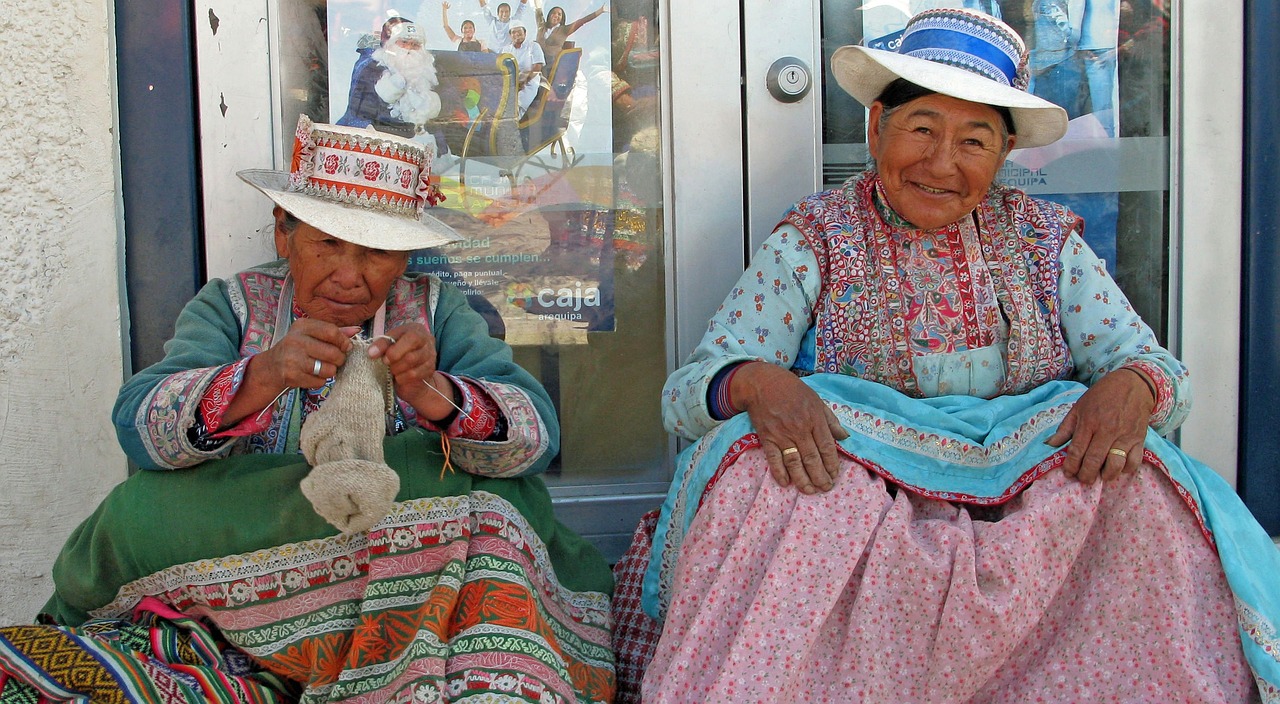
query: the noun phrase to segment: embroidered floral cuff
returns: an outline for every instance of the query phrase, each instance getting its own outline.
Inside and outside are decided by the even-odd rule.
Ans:
[[[1174,408],[1174,390],[1172,382],[1162,368],[1157,365],[1144,361],[1136,360],[1124,364],[1120,368],[1135,371],[1147,381],[1155,397],[1155,405],[1151,414],[1150,425],[1157,426],[1167,421]]]
[[[197,450],[210,451],[218,448],[229,438],[258,433],[269,427],[271,420],[271,408],[264,414],[251,416],[229,428],[223,428],[223,417],[243,382],[249,359],[245,358],[222,368],[211,381],[200,400],[194,423],[187,433],[188,439]]]
[[[243,436],[261,432],[270,426],[272,417],[272,407],[267,408],[265,413],[251,415],[235,425],[224,429],[222,420],[226,410],[230,405],[243,382],[250,358],[242,359],[223,368],[214,378],[206,390],[200,402],[197,426],[204,425],[202,435],[210,439],[223,440],[227,438]]]
[[[426,419],[415,417],[418,424],[433,431],[440,432],[451,437],[475,440],[505,440],[506,424],[498,405],[478,384],[469,380],[445,374],[460,392],[461,400],[461,411],[454,414],[446,427],[442,427]]]

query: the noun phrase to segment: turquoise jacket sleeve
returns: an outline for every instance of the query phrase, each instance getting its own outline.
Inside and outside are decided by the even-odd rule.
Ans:
[[[711,416],[708,404],[708,386],[717,372],[728,365],[745,361],[764,361],[789,369],[795,365],[807,332],[813,323],[813,313],[820,287],[816,257],[799,231],[789,224],[778,227],[765,242],[711,319],[707,332],[685,363],[667,379],[662,403],[664,424],[669,433],[696,440],[720,423]]]
[[[1075,378],[1090,386],[1106,374],[1122,367],[1131,367],[1144,372],[1155,384],[1156,405],[1149,425],[1163,436],[1178,427],[1190,413],[1191,389],[1187,367],[1158,342],[1153,331],[1134,310],[1102,262],[1078,234],[1072,234],[1061,252],[1062,269],[1059,285],[1062,309],[1062,325],[1075,367]]]
[[[123,385],[118,395],[113,414],[117,437],[127,456],[142,469],[172,469],[192,466],[229,453],[234,437],[212,449],[199,449],[192,445],[187,432],[194,424],[205,389],[222,368],[239,360],[240,326],[233,312],[222,280],[215,279],[207,283],[181,311],[175,325],[174,337],[164,344],[165,355],[162,360],[138,372]]]

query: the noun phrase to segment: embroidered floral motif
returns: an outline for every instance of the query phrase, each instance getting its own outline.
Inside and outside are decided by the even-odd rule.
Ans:
[[[149,456],[160,466],[171,468],[188,467],[219,456],[224,453],[225,445],[212,450],[201,450],[193,445],[187,432],[195,423],[200,409],[197,400],[201,398],[205,389],[221,368],[213,367],[189,370],[171,375],[156,386],[138,408],[136,422],[137,426],[144,429],[142,439]]]
[[[508,424],[508,439],[500,442],[459,438],[452,445],[453,460],[470,472],[495,477],[513,477],[524,473],[548,447],[550,439],[547,428],[536,411],[531,399],[525,391],[516,386],[481,380],[475,381],[497,405]]]
[[[1265,652],[1278,662],[1280,662],[1280,642],[1275,625],[1266,620],[1264,616],[1244,602],[1237,598],[1235,604],[1242,631]]]
[[[1007,461],[1023,449],[1030,438],[1039,436],[1048,429],[1057,426],[1073,406],[1073,400],[1033,415],[1020,426],[989,446],[965,442],[932,433],[922,432],[915,428],[897,423],[880,415],[862,412],[844,404],[833,404],[832,409],[846,429],[903,451],[941,459],[958,466],[983,467]]]
[[[911,364],[916,345],[928,349],[945,339],[974,346],[995,337],[992,328],[1000,323],[999,311],[1011,324],[1007,343],[1008,367],[1003,393],[1022,393],[1050,379],[1065,377],[1071,369],[1071,359],[1057,312],[1058,254],[1068,235],[1080,226],[1062,207],[1031,199],[1019,192],[997,186],[976,210],[980,228],[968,218],[936,232],[905,231],[887,222],[875,205],[878,174],[872,172],[847,182],[842,189],[821,193],[801,201],[784,219],[804,235],[818,261],[822,284],[815,322],[819,340],[815,370],[851,374],[883,383],[910,395],[920,395]],[[950,309],[928,286],[945,281],[963,283],[949,299],[959,302],[959,309]],[[907,255],[908,267],[924,278],[904,276],[902,248],[909,246],[929,253]],[[976,275],[968,266],[967,260],[984,261],[987,269]]]
[[[1166,373],[1157,365],[1140,360],[1135,360],[1125,364],[1124,366],[1138,369],[1144,372],[1155,384],[1156,403],[1151,415],[1151,425],[1159,425],[1167,421],[1174,411],[1175,403],[1175,392],[1171,381]]]
[[[512,694],[530,694],[534,701],[575,701],[574,689],[600,700],[611,695],[614,664],[609,642],[610,598],[605,593],[570,590],[558,579],[547,548],[528,520],[507,500],[485,491],[460,495],[422,498],[398,504],[390,515],[368,532],[299,542],[257,551],[176,565],[122,586],[113,602],[93,612],[99,617],[128,615],[145,597],[155,597],[188,615],[209,617],[238,649],[250,653],[274,673],[308,682],[311,694],[333,691],[334,699],[387,701],[386,693],[400,690],[403,665],[437,675],[424,679],[423,688],[446,687],[469,693],[467,701],[507,701]],[[329,670],[347,675],[340,680],[323,678]]]

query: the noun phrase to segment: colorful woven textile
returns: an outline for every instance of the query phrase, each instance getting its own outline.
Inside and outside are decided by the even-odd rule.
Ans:
[[[554,520],[547,491],[539,478],[493,479],[462,473],[441,475],[439,454],[409,432],[385,441],[386,462],[401,475],[401,491],[394,512],[368,532],[342,536],[315,514],[297,485],[309,468],[297,456],[251,455],[210,462],[195,470],[139,473],[118,487],[73,535],[54,568],[57,592],[45,609],[61,622],[124,617],[151,598],[212,624],[226,640],[269,673],[302,684],[301,702],[444,702],[453,701],[604,702],[615,694],[608,593],[613,585],[607,565],[590,545]]]
[[[293,700],[298,687],[262,670],[195,619],[188,618],[152,598],[144,599],[129,617],[91,620],[75,628],[39,625],[0,628],[0,702],[11,704],[72,700],[83,696],[96,703],[153,702],[164,704],[187,704],[191,702],[237,702],[245,704],[269,704]]]

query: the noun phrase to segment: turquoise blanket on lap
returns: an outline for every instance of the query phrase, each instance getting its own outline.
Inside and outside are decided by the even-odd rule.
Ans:
[[[843,451],[865,463],[895,484],[939,498],[979,505],[1002,504],[1049,470],[1055,470],[1060,450],[1044,443],[1087,387],[1075,382],[1054,381],[1023,395],[984,399],[960,395],[917,400],[875,383],[844,375],[816,374],[802,380],[829,402],[851,437],[840,443]],[[1280,702],[1280,556],[1280,552],[1231,487],[1220,476],[1153,431],[1148,431],[1146,451],[1155,457],[1197,512],[1213,539],[1236,604],[1242,643],[1265,702]],[[704,491],[728,458],[755,444],[754,430],[746,414],[738,414],[683,451],[654,536],[653,553],[645,578],[642,600],[645,611],[660,620],[664,609],[660,596],[664,560],[672,566]]]

